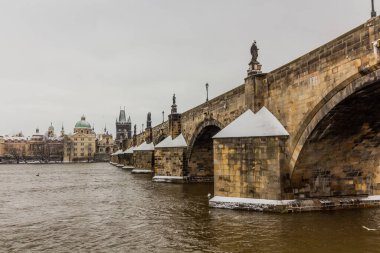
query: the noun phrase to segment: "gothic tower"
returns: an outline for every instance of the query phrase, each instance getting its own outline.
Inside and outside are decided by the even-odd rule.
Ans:
[[[122,142],[124,139],[128,139],[132,138],[131,121],[130,117],[129,116],[127,121],[126,117],[125,108],[124,109],[120,109],[119,117],[120,118],[116,119],[116,137],[115,141],[120,144],[122,144]]]

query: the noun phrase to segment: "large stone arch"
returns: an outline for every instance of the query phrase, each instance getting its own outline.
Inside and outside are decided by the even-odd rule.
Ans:
[[[191,138],[188,146],[187,155],[187,173],[189,176],[202,177],[213,177],[213,155],[212,144],[213,142],[212,137],[223,128],[223,125],[218,121],[214,119],[207,119],[200,123],[196,128]]]
[[[292,158],[293,162],[291,169],[291,182],[296,197],[319,197],[380,194],[380,154],[379,150],[380,140],[380,70],[374,70],[348,83],[342,83],[337,91],[329,94],[307,125],[302,133]]]
[[[309,136],[321,120],[337,105],[345,99],[351,95],[380,80],[380,69],[375,68],[367,70],[365,75],[359,74],[355,75],[348,78],[343,82],[338,85],[321,99],[321,100],[308,115],[300,126],[294,139],[296,139],[295,144],[291,151],[288,168],[289,166],[290,176],[291,176],[300,153],[303,147]]]

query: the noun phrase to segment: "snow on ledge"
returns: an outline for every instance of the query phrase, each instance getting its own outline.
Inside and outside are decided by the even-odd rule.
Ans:
[[[264,106],[255,114],[249,109],[242,114],[223,129],[212,138],[231,138],[254,137],[259,137],[282,136],[289,136],[289,134],[277,118]]]
[[[121,149],[115,152],[116,153],[111,154],[111,156],[120,155],[118,154],[123,154],[123,151]]]
[[[228,197],[216,196],[211,199],[210,198],[210,202],[218,203],[245,204],[264,205],[268,205],[281,206],[290,204],[296,200],[279,200],[259,199],[248,198]]]
[[[154,151],[154,146],[153,142],[149,143],[143,142],[143,143],[134,149],[133,151]]]
[[[132,170],[131,173],[136,174],[148,174],[153,172],[152,170],[146,169],[136,169],[136,168]]]
[[[132,146],[133,147],[129,147],[131,148],[125,150],[123,153],[124,154],[133,154],[133,150],[136,148]]]
[[[371,195],[373,196],[364,197],[366,198],[361,198],[362,201],[380,201],[380,195]]]
[[[173,182],[184,181],[185,179],[185,177],[177,176],[154,176],[152,179],[153,182]]]
[[[157,148],[164,148],[170,146],[172,142],[173,141],[171,136],[169,136],[167,137],[155,146]]]
[[[173,140],[171,136],[169,136],[162,141],[154,147],[159,148],[172,148],[187,147],[187,144],[183,136],[183,134],[180,134],[174,139]]]

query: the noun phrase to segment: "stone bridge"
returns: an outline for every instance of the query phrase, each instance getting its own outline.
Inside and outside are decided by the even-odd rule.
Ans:
[[[168,121],[149,129],[144,133],[124,142],[124,149],[150,140],[156,145],[168,136],[174,139],[181,134],[187,144],[187,148],[170,146],[156,147],[152,161],[152,168],[157,176],[169,176],[200,178],[214,177],[215,195],[233,197],[279,199],[336,196],[380,194],[380,92],[379,47],[380,18],[376,17],[328,43],[285,65],[268,73],[261,73],[261,65],[257,62],[252,62],[242,85],[183,113],[177,113],[177,107],[174,100],[171,114]],[[264,106],[270,111],[288,132],[288,136],[275,138],[274,146],[268,146],[267,139],[275,136],[246,136],[242,138],[233,138],[222,143],[211,138],[249,109],[256,113]],[[247,149],[249,142],[256,143],[251,149]],[[286,45],[278,44],[286,50]]]

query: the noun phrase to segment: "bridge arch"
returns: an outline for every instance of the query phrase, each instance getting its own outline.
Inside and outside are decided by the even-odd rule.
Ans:
[[[187,153],[187,174],[192,177],[213,177],[213,142],[212,137],[222,129],[223,129],[223,125],[219,121],[212,119],[207,119],[199,124],[196,128],[190,140]]]
[[[292,153],[289,164],[292,186],[296,193],[301,192],[301,196],[305,191],[307,196],[353,195],[362,194],[373,194],[373,189],[380,191],[371,184],[375,181],[371,178],[376,170],[380,173],[379,143],[380,139],[380,70],[372,69],[365,74],[348,78],[325,96],[309,115],[301,126],[296,136],[297,141]]]

